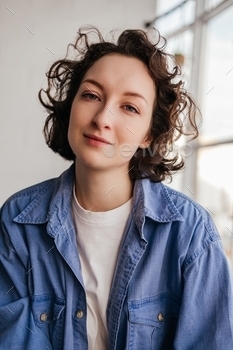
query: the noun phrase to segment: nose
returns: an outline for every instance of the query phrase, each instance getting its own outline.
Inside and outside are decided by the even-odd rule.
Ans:
[[[112,123],[112,118],[114,115],[112,108],[105,104],[101,109],[97,112],[92,120],[92,124],[93,122],[97,127],[99,129],[111,129]]]

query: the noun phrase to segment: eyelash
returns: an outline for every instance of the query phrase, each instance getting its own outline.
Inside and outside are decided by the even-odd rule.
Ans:
[[[131,110],[132,111],[126,110],[130,112],[139,114],[139,112],[136,108],[131,105],[126,105],[122,107],[131,107],[129,108],[133,109],[133,111]]]
[[[86,99],[95,100],[99,100],[99,97],[96,95],[90,92],[85,92],[82,94],[82,98],[83,97]],[[95,99],[90,98],[92,97],[95,97]]]
[[[93,101],[100,100],[98,96],[96,94],[89,92],[84,92],[83,94],[82,92],[82,97],[85,97],[83,98],[91,100]],[[122,107],[127,111],[131,113],[135,113],[139,114],[139,111],[133,106],[129,104],[125,105]],[[133,111],[131,110],[126,109],[125,107],[129,107],[134,110]],[[93,96],[94,98],[94,99],[92,98]]]

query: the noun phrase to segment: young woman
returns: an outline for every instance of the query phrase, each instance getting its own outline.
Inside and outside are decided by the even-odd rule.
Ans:
[[[126,30],[119,37],[117,43],[105,42],[98,30],[94,29],[90,33],[80,30],[75,44],[70,46],[74,51],[71,60],[67,57],[54,63],[48,73],[48,88],[39,94],[40,100],[49,113],[44,130],[48,147],[74,163],[58,178],[43,182],[13,195],[1,208],[0,247],[0,276],[1,280],[0,299],[0,349],[5,350],[79,350],[188,350],[215,349],[233,350],[233,319],[232,292],[228,267],[217,231],[207,212],[199,205],[184,195],[164,185],[162,181],[184,166],[183,161],[176,152],[168,152],[176,139],[187,132],[197,137],[196,106],[178,78],[179,70],[170,56],[164,52],[165,43],[156,31]],[[89,34],[97,33],[97,42],[89,44]]]

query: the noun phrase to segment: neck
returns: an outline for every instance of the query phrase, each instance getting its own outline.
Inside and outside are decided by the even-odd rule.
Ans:
[[[95,170],[85,167],[81,164],[76,162],[75,167],[75,192],[79,203],[84,209],[93,211],[94,212],[108,211],[116,208],[122,205],[128,201],[132,197],[133,189],[133,183],[130,178],[125,169],[123,171],[121,168],[108,171],[103,171]]]

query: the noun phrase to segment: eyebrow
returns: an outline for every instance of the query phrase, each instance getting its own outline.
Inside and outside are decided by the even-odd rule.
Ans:
[[[147,102],[145,98],[141,94],[134,92],[126,92],[122,95],[127,96],[129,96],[138,97],[144,100],[147,105]]]
[[[128,91],[130,92],[124,92],[123,95],[125,96],[129,96],[138,97],[144,100],[146,104],[148,104],[144,96],[136,92],[132,92]],[[86,79],[80,84],[83,84],[87,82],[88,82],[95,85],[101,89],[101,90],[105,90],[104,89],[103,85],[96,81],[92,79]]]
[[[86,79],[82,81],[81,84],[83,84],[87,82],[88,82],[95,85],[101,89],[102,90],[104,90],[103,85],[98,82],[92,79]]]

